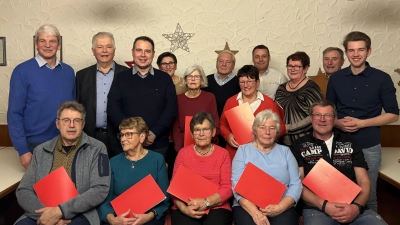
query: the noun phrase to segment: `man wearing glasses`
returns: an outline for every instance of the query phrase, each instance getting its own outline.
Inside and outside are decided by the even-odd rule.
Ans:
[[[364,158],[363,152],[361,148],[350,136],[333,131],[334,126],[337,121],[336,107],[333,103],[327,100],[321,100],[312,104],[309,109],[313,129],[313,133],[307,135],[300,138],[293,142],[290,148],[298,163],[301,179],[304,179],[317,162],[322,158],[363,189],[353,201],[351,204],[336,202],[330,202],[317,196],[304,185],[301,197],[305,203],[302,214],[305,225],[336,224],[371,224],[382,225],[386,224],[383,220],[377,213],[365,206],[370,196],[370,181],[367,172],[368,166]],[[340,182],[336,191],[340,192]]]
[[[122,120],[129,117],[142,117],[145,121],[149,128],[149,132],[147,140],[144,144],[146,148],[166,156],[168,148],[170,129],[177,114],[177,101],[175,89],[172,79],[168,74],[152,67],[152,63],[155,53],[153,40],[146,36],[142,36],[135,39],[133,45],[132,54],[135,64],[132,69],[122,72],[115,77],[111,86],[108,96],[107,111],[108,119],[112,123],[108,123],[108,127],[112,126],[113,129],[117,129]],[[115,155],[123,151],[121,146],[116,137],[118,136],[109,134],[109,138],[115,140],[110,144]]]
[[[85,133],[101,141],[106,145],[109,157],[113,156],[107,132],[117,134],[119,130],[111,131],[107,131],[107,96],[113,80],[118,73],[128,69],[127,67],[118,64],[113,60],[115,55],[115,43],[113,34],[106,32],[100,32],[92,37],[92,52],[97,62],[96,64],[81,70],[76,73],[76,93],[77,101],[84,105],[87,112],[87,118],[84,129]]]
[[[31,59],[18,65],[14,70],[11,76],[10,85],[7,117],[9,133],[14,147],[19,153],[21,165],[27,169],[32,158],[33,149],[38,145],[55,137],[59,133],[54,125],[55,115],[54,113],[62,102],[69,100],[75,100],[75,77],[73,69],[68,65],[60,61],[57,57],[57,53],[61,48],[61,38],[60,33],[54,25],[46,24],[39,27],[35,34],[35,47],[37,51],[37,55]]]
[[[59,135],[49,141],[43,143],[35,148],[30,166],[24,175],[16,191],[17,200],[20,205],[25,211],[24,215],[17,221],[16,225],[57,224],[84,225],[97,224],[101,224],[96,210],[96,206],[103,202],[107,195],[109,190],[110,180],[110,170],[106,147],[103,143],[87,135],[82,131],[85,124],[85,108],[80,104],[73,101],[67,101],[60,105],[57,112],[56,126],[59,131]],[[45,207],[36,194],[33,185],[50,173],[63,166],[69,177],[73,182],[78,192],[77,196],[55,207]]]

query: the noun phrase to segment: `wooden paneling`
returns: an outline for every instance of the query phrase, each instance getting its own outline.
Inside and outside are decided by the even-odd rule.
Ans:
[[[8,126],[6,125],[0,125],[0,146],[13,146],[11,140],[9,136],[8,130]]]
[[[381,143],[382,147],[400,147],[400,125],[386,125],[381,127]]]

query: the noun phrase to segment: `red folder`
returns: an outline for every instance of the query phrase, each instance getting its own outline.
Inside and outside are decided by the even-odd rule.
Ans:
[[[184,142],[184,147],[186,147],[187,146],[195,143],[190,130],[190,122],[192,118],[192,116],[186,116],[185,119]]]
[[[217,192],[220,186],[216,184],[196,173],[188,169],[182,165],[180,165],[171,182],[167,192],[183,201],[187,203],[189,202],[189,198],[205,198]]]
[[[132,218],[134,214],[142,214],[149,210],[165,199],[166,197],[150,173],[144,178],[117,197],[111,201],[111,204],[117,215],[117,216],[127,212],[130,208],[130,212],[127,218]]]
[[[236,141],[240,145],[248,143],[252,141],[253,139],[252,131],[252,127],[254,119],[254,116],[252,111],[248,103],[247,102],[245,103],[228,110],[224,112]]]
[[[249,162],[246,166],[239,180],[234,189],[235,193],[236,192],[256,205],[261,208],[264,208],[270,204],[278,204],[280,201],[286,189],[286,186],[262,170],[257,167],[253,164]]]
[[[33,185],[33,187],[40,201],[47,207],[54,207],[59,205],[79,195],[76,189],[74,184],[68,175],[64,167],[62,166],[57,169],[53,171],[49,174]]]
[[[303,180],[302,183],[318,196],[322,199],[332,202],[346,203],[350,204],[359,193],[361,191],[361,187],[360,187],[330,164],[321,158],[314,166],[311,170]],[[340,190],[337,188],[340,187]]]

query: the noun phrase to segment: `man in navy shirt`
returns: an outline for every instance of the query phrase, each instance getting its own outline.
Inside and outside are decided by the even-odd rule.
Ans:
[[[329,81],[327,91],[327,99],[331,101],[336,105],[338,113],[338,119],[335,126],[343,132],[352,136],[361,146],[369,168],[368,173],[371,183],[371,195],[367,206],[377,212],[376,186],[377,179],[381,162],[380,126],[388,124],[397,121],[399,117],[399,110],[396,97],[396,91],[393,82],[388,74],[380,70],[371,67],[366,60],[371,53],[371,39],[365,34],[361,32],[355,31],[348,34],[343,41],[343,45],[345,49],[345,53],[351,65],[333,74]],[[382,114],[382,108],[386,111]]]
[[[168,148],[170,129],[173,122],[177,114],[177,101],[175,87],[171,78],[168,74],[157,69],[153,68],[151,64],[155,54],[153,40],[147,36],[142,36],[135,39],[132,50],[132,54],[135,64],[133,68],[120,73],[114,79],[108,95],[107,111],[109,123],[106,125],[109,127],[117,128],[123,119],[138,116],[143,118],[148,126],[150,131],[147,140],[144,144],[146,148],[162,154],[165,158]],[[122,151],[121,145],[116,141],[112,143],[111,139],[117,139],[117,136],[109,136],[112,149],[116,154]]]

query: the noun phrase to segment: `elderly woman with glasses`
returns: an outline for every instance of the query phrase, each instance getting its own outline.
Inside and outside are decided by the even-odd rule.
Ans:
[[[173,125],[173,138],[175,145],[175,149],[178,153],[184,146],[185,120],[185,116],[192,116],[201,111],[205,112],[210,113],[214,116],[215,120],[216,134],[212,139],[212,143],[218,144],[219,124],[219,120],[215,96],[211,93],[200,89],[207,86],[207,79],[203,70],[201,66],[194,65],[187,68],[184,74],[184,79],[188,90],[184,93],[177,96],[178,104],[178,114],[176,119]]]
[[[263,208],[259,208],[253,203],[234,191],[233,214],[235,225],[250,225],[254,224],[261,225],[293,225],[297,224],[297,214],[294,206],[301,196],[302,188],[297,162],[289,148],[275,142],[280,132],[280,119],[278,115],[270,110],[265,110],[257,114],[252,127],[253,135],[254,140],[250,143],[240,146],[232,163],[232,189],[236,185],[247,164],[250,162],[283,184],[287,186],[285,193],[278,204],[271,204]],[[267,192],[262,194],[268,194]]]
[[[285,145],[289,146],[293,141],[302,136],[304,136],[310,133],[312,129],[310,118],[308,114],[308,109],[311,104],[322,99],[322,94],[318,85],[307,77],[306,74],[310,65],[310,57],[304,52],[297,52],[287,57],[286,62],[287,72],[290,79],[289,81],[279,86],[276,93],[275,100],[284,110],[284,119],[286,131],[282,141]]]
[[[230,155],[232,160],[239,145],[236,140],[232,132],[224,112],[230,109],[245,103],[248,103],[254,115],[256,115],[263,110],[270,109],[274,112],[278,113],[282,111],[282,110],[271,98],[257,90],[260,84],[259,73],[258,69],[252,65],[244,65],[238,72],[237,76],[239,79],[239,83],[241,91],[227,100],[222,113],[221,118],[220,124],[221,130],[221,134],[227,142],[226,148]],[[279,129],[284,130],[284,126]],[[283,117],[279,119],[283,121]]]
[[[171,77],[175,86],[176,92],[177,95],[183,93],[187,91],[187,86],[186,88],[184,80],[182,77],[175,75],[175,72],[177,68],[177,59],[175,55],[173,53],[169,52],[165,52],[158,56],[157,60],[157,64],[160,70],[161,70],[169,74]]]
[[[232,225],[232,217],[231,208],[228,199],[232,196],[231,183],[231,161],[226,150],[216,145],[212,144],[211,140],[216,134],[215,122],[212,114],[203,112],[198,112],[192,119],[190,123],[190,130],[195,143],[185,147],[178,153],[175,163],[173,177],[181,165],[220,186],[217,192],[205,198],[199,198],[193,195],[188,204],[180,200],[173,197],[174,203],[171,214],[172,224],[193,225]],[[207,215],[204,210],[211,209]]]
[[[148,136],[149,130],[144,120],[140,117],[131,117],[123,120],[119,126],[120,132],[118,135],[123,149],[123,152],[113,157],[110,161],[112,178],[109,193],[106,199],[100,206],[98,210],[100,218],[104,224],[118,225],[122,224],[155,225],[164,225],[164,214],[169,206],[169,195],[166,191],[169,184],[167,175],[166,164],[162,155],[144,148],[143,144]],[[116,216],[110,202],[149,174],[154,178],[158,185],[167,197],[163,201],[144,214],[134,214],[132,219],[126,217],[131,213],[129,210],[123,214]],[[135,201],[135,199],[127,199],[127,201]]]

